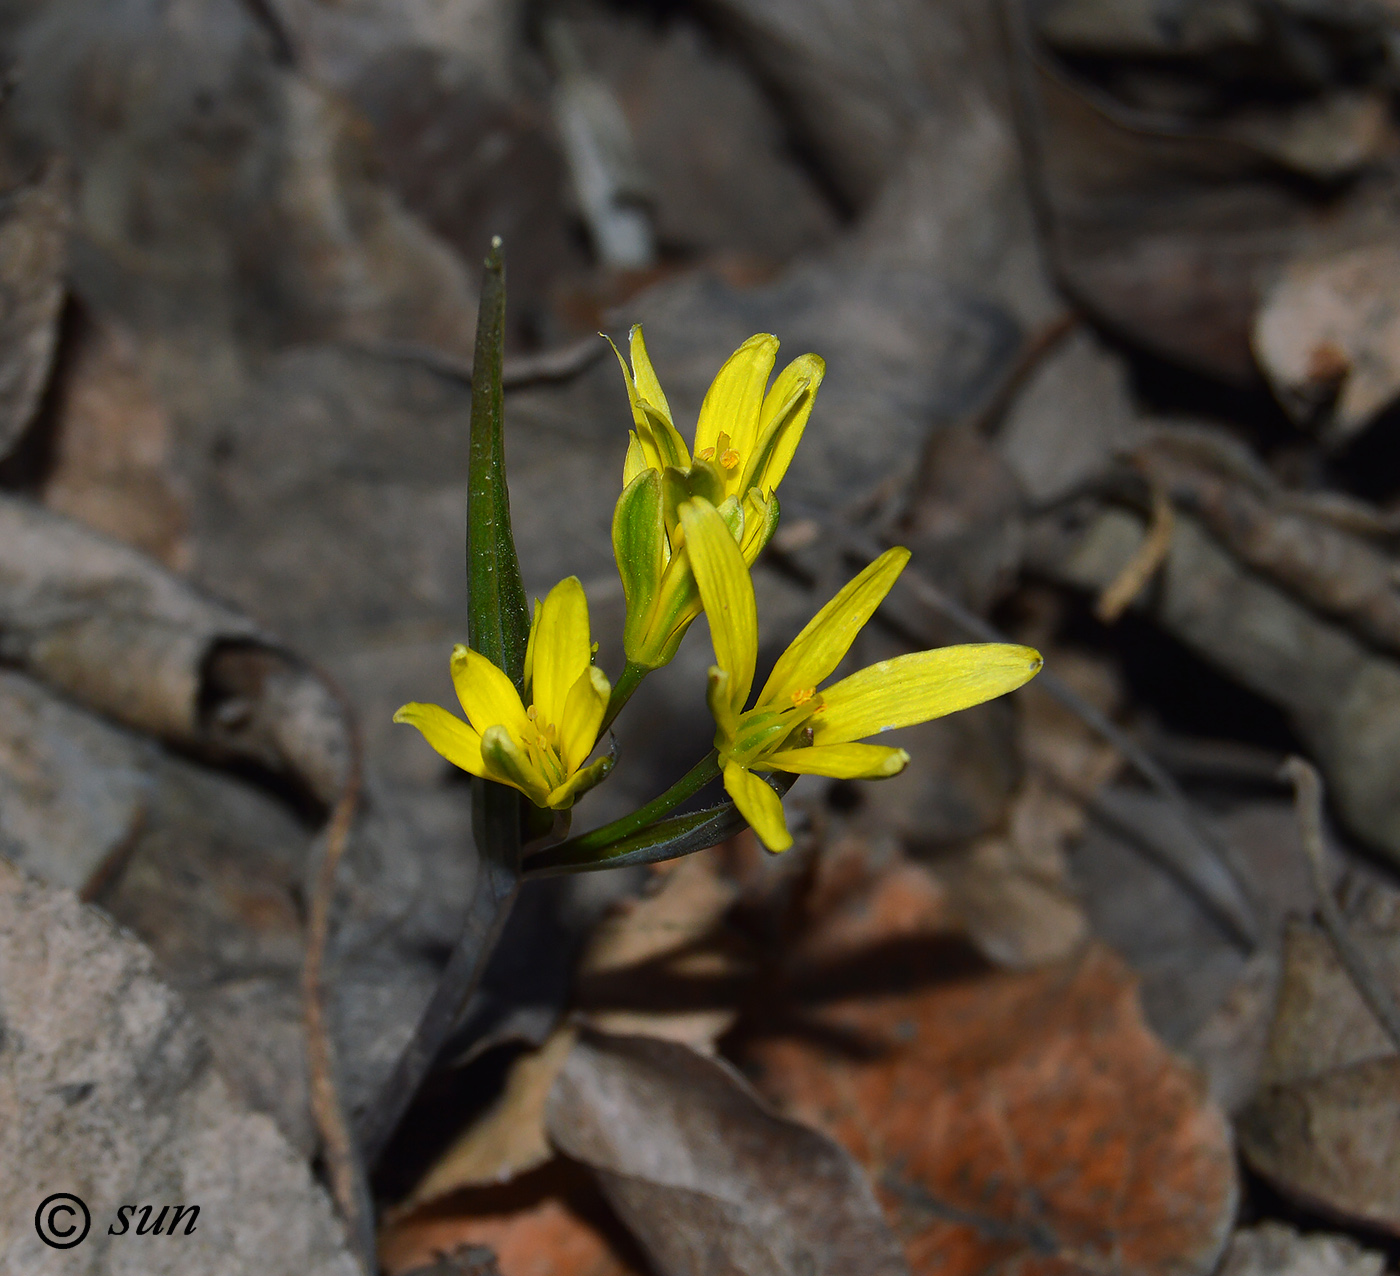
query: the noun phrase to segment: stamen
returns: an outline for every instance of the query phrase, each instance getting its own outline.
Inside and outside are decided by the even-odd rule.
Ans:
[[[697,460],[701,460],[708,461],[713,459],[715,455],[715,448],[712,446],[697,450],[695,455]]]
[[[794,706],[800,706],[806,703],[812,699],[815,693],[815,688],[800,689],[800,688],[795,690],[791,694],[791,699]]]
[[[739,454],[734,448],[729,448],[724,451],[719,460],[720,465],[727,470],[732,470],[738,467],[740,460]]]
[[[531,722],[535,722],[537,719],[537,707],[532,703],[527,710],[527,717]]]

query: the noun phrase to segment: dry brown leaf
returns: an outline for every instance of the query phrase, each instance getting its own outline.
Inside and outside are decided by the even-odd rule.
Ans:
[[[465,1188],[502,1183],[548,1162],[554,1155],[545,1135],[544,1116],[547,1097],[577,1038],[576,1030],[561,1026],[538,1049],[526,1051],[511,1065],[500,1097],[458,1137],[432,1165],[407,1199],[409,1207],[424,1204]]]
[[[1400,392],[1400,317],[1392,303],[1400,278],[1400,246],[1388,239],[1373,244],[1349,247],[1318,257],[1308,256],[1290,264],[1266,295],[1255,320],[1253,338],[1254,350],[1282,405],[1293,417],[1307,421],[1336,395],[1327,434],[1336,441],[1355,435]]]
[[[1286,930],[1281,987],[1258,1095],[1239,1117],[1240,1147],[1253,1167],[1287,1193],[1342,1216],[1400,1233],[1400,1057],[1341,965],[1326,933],[1312,924],[1294,920]],[[1392,924],[1381,929],[1357,924],[1352,933],[1393,995],[1400,994],[1400,930]]]
[[[1032,685],[1020,698],[1020,750],[1031,768],[1013,800],[1005,830],[974,843],[966,852],[937,862],[938,874],[950,891],[952,903],[980,951],[1000,966],[1024,968],[1066,958],[1088,937],[1088,920],[1071,886],[1067,850],[1084,830],[1086,818],[1080,798],[1092,794],[1121,768],[1118,754],[1076,716]],[[1049,654],[1058,675],[1103,711],[1111,715],[1122,693],[1109,666],[1068,651]]]
[[[763,1005],[735,1041],[738,1056],[782,1109],[836,1136],[871,1171],[915,1273],[979,1273],[999,1263],[1002,1271],[1112,1270],[1161,1274],[1210,1271],[1227,1236],[1237,1192],[1229,1132],[1221,1112],[1204,1097],[1199,1077],[1175,1060],[1143,1024],[1134,980],[1117,959],[1096,945],[1076,961],[1025,974],[992,972],[939,921],[939,906],[902,866],[845,895],[840,908],[824,916],[770,1004]]]
[[[140,553],[45,508],[14,497],[0,496],[0,637],[6,659],[72,699],[123,724],[203,754],[252,762],[290,777],[327,803],[338,794],[348,763],[349,743],[341,709],[329,687],[298,658],[276,646],[251,619],[214,601]]]
[[[672,1042],[586,1033],[574,1049],[551,1095],[547,1119],[551,1139],[569,1156],[590,1165],[608,1199],[638,1239],[661,1276],[897,1276],[906,1270],[862,1171],[841,1147],[816,1131],[772,1114],[729,1066]]]
[[[640,898],[623,900],[595,931],[579,967],[579,999],[588,1025],[614,1035],[639,1035],[680,1042],[709,1054],[716,1039],[734,1023],[741,984],[750,968],[735,934],[723,930],[723,917],[741,893],[738,882],[724,872],[719,849],[688,856],[656,874],[651,892]]]
[[[58,320],[65,293],[65,273],[70,217],[68,199],[69,176],[65,165],[53,162],[35,183],[7,193],[0,202],[0,353],[0,458],[12,451],[36,411],[51,366],[58,335]]]
[[[401,1276],[470,1245],[494,1250],[500,1276],[644,1276],[644,1265],[580,1168],[558,1161],[504,1188],[465,1191],[433,1206],[390,1221],[379,1233],[380,1262],[388,1276]]]
[[[132,337],[117,325],[88,318],[81,325],[66,356],[55,408],[54,455],[43,482],[42,499],[47,506],[141,550],[177,571],[189,568],[187,495],[175,472],[171,414],[151,386]]]

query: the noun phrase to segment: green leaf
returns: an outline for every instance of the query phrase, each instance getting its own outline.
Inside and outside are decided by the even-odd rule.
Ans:
[[[485,261],[474,356],[471,402],[467,536],[468,632],[470,646],[504,670],[523,694],[523,669],[529,631],[529,618],[511,526],[504,457],[502,375],[505,308],[505,272],[501,242],[496,238]]]
[[[650,864],[682,857],[720,843],[746,827],[746,821],[731,801],[692,813],[657,821],[636,832],[608,841],[600,841],[596,830],[543,850],[526,861],[525,877],[530,878]],[[760,776],[780,795],[785,795],[797,778],[784,772]],[[632,823],[634,817],[629,817],[611,827]]]

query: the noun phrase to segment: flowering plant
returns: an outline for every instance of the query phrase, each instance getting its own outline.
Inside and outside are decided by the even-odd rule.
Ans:
[[[596,666],[584,588],[573,576],[555,586],[529,617],[512,532],[505,480],[501,375],[505,293],[499,240],[486,263],[472,384],[468,505],[468,641],[451,652],[451,673],[465,719],[434,704],[407,703],[394,718],[417,728],[431,747],[473,777],[473,827],[482,869],[462,942],[375,1112],[365,1140],[371,1161],[467,1002],[523,877],[668,860],[715,844],[749,824],[770,852],[792,845],[781,799],[797,774],[876,780],[899,773],[910,761],[904,749],[862,742],[889,729],[921,722],[1006,694],[1035,676],[1042,658],[1031,648],[995,642],[948,647],[884,660],[826,685],[910,558],[908,549],[890,548],[838,592],[789,645],[750,704],[758,656],[757,604],[750,569],[779,524],[778,489],[807,427],[826,366],[809,353],[790,362],[769,386],[779,341],[766,333],[751,337],[721,366],[700,408],[692,452],[681,437],[638,326],[630,333],[630,364],[618,353],[633,424],[611,534],[627,607],[622,672],[614,683]],[[613,750],[594,757],[611,724],[645,676],[672,660],[690,625],[704,610],[715,657],[704,692],[716,724],[713,750],[656,799],[612,823],[568,838],[568,817],[577,799],[613,771]],[[729,800],[682,816],[675,810],[718,778]]]

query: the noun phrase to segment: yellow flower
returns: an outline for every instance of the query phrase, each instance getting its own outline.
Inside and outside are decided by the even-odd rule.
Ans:
[[[706,394],[697,423],[694,457],[681,437],[645,348],[640,325],[630,335],[631,369],[618,351],[635,422],[624,469],[624,490],[615,510],[612,539],[627,602],[624,647],[629,663],[652,669],[669,662],[701,606],[676,513],[682,501],[701,495],[719,510],[750,565],[776,530],[779,512],[775,491],[789,465],[806,425],[826,367],[820,357],[808,353],[791,362],[767,390],[779,343],[767,333],[751,337],[725,362]]]
[[[1043,660],[1034,649],[1010,644],[967,644],[908,654],[874,664],[822,689],[909,559],[908,549],[889,549],[847,584],[809,623],[779,659],[752,708],[745,710],[755,673],[758,639],[755,597],[748,569],[725,523],[711,503],[697,497],[679,507],[679,515],[710,628],[717,663],[710,671],[708,701],[717,725],[715,740],[727,793],[767,847],[776,852],[792,845],[779,797],[755,772],[773,771],[867,780],[895,775],[909,762],[903,749],[856,743],[869,735],[926,721],[985,701],[1020,687],[1038,671]]]
[[[459,644],[452,650],[451,673],[467,722],[435,704],[409,703],[398,710],[393,721],[416,726],[431,746],[451,763],[471,774],[517,788],[537,807],[563,811],[606,776],[612,765],[610,757],[583,766],[596,742],[611,689],[607,677],[591,664],[592,650],[586,597],[578,579],[570,576],[556,586],[536,609],[529,636],[524,675],[527,708],[508,675],[479,653]]]

